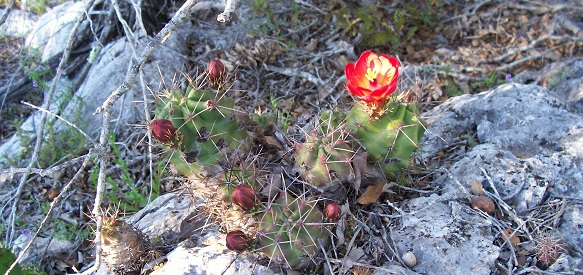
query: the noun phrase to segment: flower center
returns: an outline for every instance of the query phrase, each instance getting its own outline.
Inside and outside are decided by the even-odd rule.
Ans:
[[[379,73],[378,70],[373,67],[369,67],[368,69],[367,67],[367,74],[366,72],[365,76],[370,82],[374,82],[375,81],[378,74]]]

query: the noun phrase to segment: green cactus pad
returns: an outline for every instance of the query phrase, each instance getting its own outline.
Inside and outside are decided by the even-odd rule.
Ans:
[[[157,118],[169,119],[178,130],[180,138],[179,146],[169,149],[168,156],[180,174],[189,174],[198,173],[202,168],[217,164],[226,155],[242,149],[246,146],[247,134],[246,129],[241,129],[234,118],[234,99],[226,97],[216,91],[195,89],[189,85],[185,93],[179,90],[174,90],[162,96],[157,104]]]
[[[406,167],[413,152],[419,147],[419,143],[425,131],[425,122],[418,117],[418,105],[414,103],[389,103],[384,114],[378,119],[371,119],[365,106],[359,103],[354,105],[347,116],[346,127],[353,132],[354,136],[363,147],[368,154],[370,160],[381,167],[389,179],[395,179],[398,173],[402,168]]]
[[[320,118],[319,123],[314,131],[306,135],[306,142],[296,145],[295,161],[300,174],[304,180],[315,186],[320,187],[333,182],[346,182],[354,178],[354,172],[351,165],[351,161],[354,155],[354,151],[350,145],[345,139],[346,135],[340,127],[337,127],[338,123],[333,113],[323,112]]]
[[[323,222],[323,215],[316,205],[316,200],[308,198],[294,198],[289,195],[284,195],[272,203],[268,204],[268,208],[264,212],[259,222],[259,232],[257,235],[257,249],[270,258],[270,261],[287,267],[296,268],[309,260],[306,256],[310,257],[317,253],[320,249],[318,239],[326,241],[329,233]]]
[[[6,272],[16,259],[15,255],[8,249],[6,248],[0,248],[0,274],[5,274]],[[15,266],[9,274],[12,275],[18,275],[23,274],[23,272],[19,264],[16,264]]]

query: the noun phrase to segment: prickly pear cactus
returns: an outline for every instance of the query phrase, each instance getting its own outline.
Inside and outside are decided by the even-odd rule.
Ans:
[[[15,255],[8,249],[6,248],[0,248],[0,274],[5,274],[6,272],[16,259]],[[23,272],[19,264],[16,264],[15,266],[9,274],[10,275],[18,275],[23,274]]]
[[[425,123],[422,119],[418,117],[418,105],[415,103],[397,103],[393,102],[388,104],[378,118],[371,118],[371,117],[363,104],[355,104],[348,114],[347,119],[346,126],[352,133],[368,154],[369,160],[381,167],[385,174],[390,179],[395,179],[402,168],[406,167],[412,154],[418,147],[425,130]]]
[[[157,118],[168,119],[178,129],[179,145],[170,150],[170,159],[180,174],[190,175],[200,173],[202,168],[211,166],[216,164],[228,154],[233,154],[245,147],[247,133],[245,129],[241,129],[234,117],[234,100],[215,90],[209,90],[197,89],[189,86],[185,92],[177,89],[168,92],[160,97],[157,104]]]
[[[351,163],[354,153],[353,149],[346,140],[346,135],[340,127],[336,127],[337,123],[331,113],[323,113],[317,126],[311,133],[306,134],[306,142],[296,144],[295,162],[300,174],[304,180],[317,187],[320,187],[333,182],[344,183],[354,178],[354,172]]]
[[[325,224],[323,215],[316,205],[316,199],[302,197],[294,198],[288,194],[284,194],[272,203],[261,213],[262,217],[259,220],[259,231],[256,238],[257,242],[257,249],[265,254],[272,262],[293,268],[299,268],[307,264],[311,263],[310,257],[320,251],[318,238],[323,244],[327,241],[329,234]]]

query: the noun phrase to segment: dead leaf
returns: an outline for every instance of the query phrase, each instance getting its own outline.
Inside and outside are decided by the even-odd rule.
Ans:
[[[270,200],[274,198],[282,191],[283,182],[284,180],[281,174],[271,174],[269,177],[269,181],[268,185],[263,188],[261,192],[262,195],[270,199]]]
[[[384,185],[386,184],[383,183],[379,183],[368,186],[363,195],[362,195],[357,199],[357,203],[361,204],[362,205],[368,205],[368,204],[376,202],[382,193]]]
[[[306,45],[304,49],[307,51],[311,52],[315,51],[318,45],[318,39],[312,38],[308,44]]]
[[[482,185],[478,180],[474,180],[473,184],[471,186],[471,191],[473,195],[482,195],[483,193],[483,189]]]
[[[264,136],[264,139],[267,144],[281,151],[284,150],[283,146],[275,137],[271,136]]]
[[[366,176],[367,164],[367,153],[365,152],[357,152],[353,159],[353,163],[355,172],[355,180],[353,183],[353,187],[355,190],[359,190],[361,185],[362,177]]]
[[[506,229],[501,232],[502,234],[502,239],[507,242],[511,244],[515,249],[518,249],[518,246],[520,242],[520,239],[512,229]]]

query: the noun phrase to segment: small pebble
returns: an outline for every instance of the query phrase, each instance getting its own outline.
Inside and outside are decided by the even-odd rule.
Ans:
[[[417,264],[417,260],[415,255],[411,252],[406,252],[402,257],[403,262],[409,267],[413,267]]]
[[[495,211],[495,205],[493,201],[488,197],[484,196],[476,196],[471,199],[471,204],[472,208],[477,208],[489,214],[489,215],[493,215]]]
[[[482,195],[483,193],[483,189],[482,185],[479,181],[475,180],[471,186],[471,191],[473,195]]]

